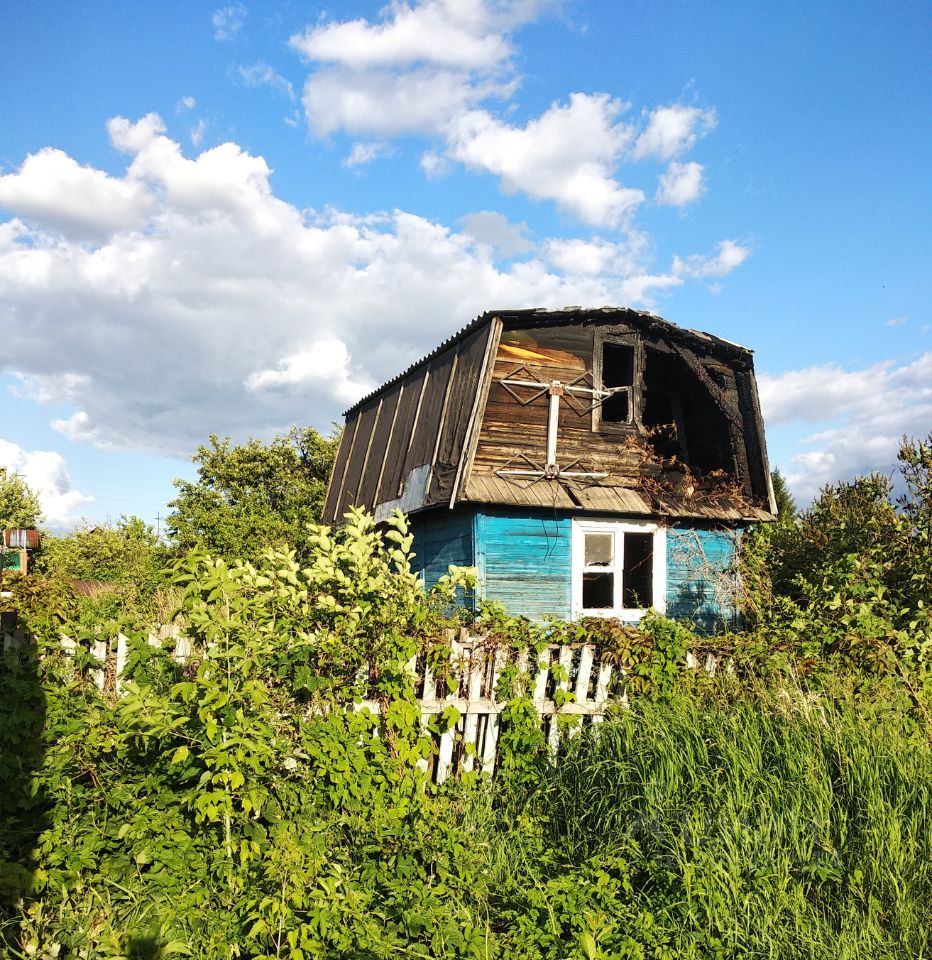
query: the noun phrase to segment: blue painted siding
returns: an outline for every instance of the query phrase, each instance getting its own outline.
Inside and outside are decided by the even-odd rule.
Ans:
[[[441,576],[447,574],[449,565],[474,566],[473,535],[473,514],[468,510],[436,509],[410,517],[411,531],[414,536],[412,569],[424,579],[427,588],[435,585]]]
[[[695,527],[668,528],[667,535],[667,617],[690,622],[700,631],[710,633],[735,627],[737,622],[736,593],[737,584],[736,561],[737,531],[704,529]]]
[[[502,603],[509,613],[540,621],[548,615],[563,619],[572,618],[572,517],[547,511],[533,513],[507,508],[465,508],[452,511],[445,509],[431,510],[411,517],[414,558],[412,565],[430,588],[452,565],[476,566],[480,581],[479,596]],[[735,556],[738,532],[682,526],[667,529],[667,568],[666,615],[693,624],[699,631],[711,633],[737,625]]]
[[[523,511],[502,509],[493,511],[487,510],[475,513],[475,562],[479,573],[481,597],[502,603],[511,615],[522,615],[538,621],[549,615],[564,619],[571,618],[571,521],[569,516],[554,516],[552,511],[536,515]]]

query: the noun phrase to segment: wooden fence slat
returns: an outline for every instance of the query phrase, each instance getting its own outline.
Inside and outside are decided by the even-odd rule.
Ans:
[[[116,659],[115,670],[115,690],[118,695],[122,692],[123,681],[122,676],[125,670],[128,651],[128,639],[123,633],[119,633],[117,637]]]
[[[92,646],[92,653],[95,659],[101,662],[101,667],[92,671],[94,681],[99,690],[103,691],[105,683],[105,672],[106,662],[109,646],[108,642],[104,640],[95,640]]]
[[[436,783],[442,783],[446,778],[451,764],[452,758],[455,734],[455,730],[451,728],[441,735],[436,767]]]
[[[577,703],[586,703],[588,699],[588,690],[594,658],[594,648],[592,644],[585,644],[582,648],[580,655],[580,659],[575,688],[576,699]]]

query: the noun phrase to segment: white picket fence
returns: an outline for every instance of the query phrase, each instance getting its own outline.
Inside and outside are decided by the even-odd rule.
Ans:
[[[445,677],[438,679],[424,660],[415,658],[407,666],[414,677],[424,725],[453,706],[460,719],[438,738],[436,753],[429,766],[432,779],[438,784],[454,773],[476,770],[490,775],[496,770],[500,718],[507,702],[495,698],[500,674],[515,651],[489,646],[484,638],[450,630],[446,633],[450,648],[450,674],[458,679],[457,690],[449,692]],[[549,645],[534,663],[526,652],[517,654],[516,667],[532,681],[532,701],[551,750],[556,751],[562,736],[570,736],[584,724],[600,724],[609,708],[627,705],[624,669],[602,660],[600,649],[594,644]],[[91,643],[90,653],[101,666],[89,670],[92,680],[101,691],[120,695],[131,641],[122,633],[112,640],[103,637]],[[148,635],[150,646],[169,649],[173,659],[183,666],[193,654],[192,643],[176,623]],[[716,657],[687,654],[687,666],[714,674],[720,665]],[[3,635],[3,650],[17,649],[29,640],[21,631]],[[380,713],[379,701],[366,700],[353,704],[352,709]],[[62,636],[62,647],[73,654],[78,646],[71,637]]]

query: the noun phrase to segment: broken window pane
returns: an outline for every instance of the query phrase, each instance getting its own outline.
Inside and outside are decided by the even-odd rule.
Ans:
[[[624,533],[623,596],[623,607],[627,609],[643,609],[653,606],[653,535],[649,533],[629,533]]]
[[[633,346],[609,342],[602,344],[602,356],[601,375],[603,388],[628,388],[615,393],[603,401],[601,411],[601,419],[607,422],[626,423],[631,421],[630,389],[634,384],[635,351]]]
[[[614,605],[614,573],[586,572],[583,575],[583,592],[582,600],[584,609],[612,609]]]
[[[614,533],[585,533],[585,567],[600,566],[612,566],[613,556]]]

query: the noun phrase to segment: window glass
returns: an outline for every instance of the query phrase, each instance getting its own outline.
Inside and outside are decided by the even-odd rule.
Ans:
[[[584,563],[586,567],[600,566],[607,567],[612,565],[613,559],[614,533],[585,533],[585,556]]]
[[[582,604],[584,609],[592,610],[597,609],[611,609],[615,606],[614,599],[614,574],[609,572],[583,572]]]
[[[643,609],[653,606],[653,535],[649,533],[626,532],[624,536],[623,573],[623,606],[628,609]]]

